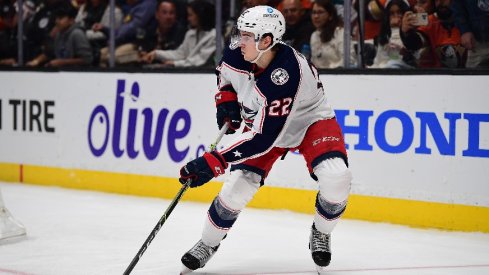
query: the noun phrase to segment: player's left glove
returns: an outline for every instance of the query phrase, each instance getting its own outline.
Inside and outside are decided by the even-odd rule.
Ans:
[[[217,110],[216,115],[217,123],[220,130],[226,122],[230,128],[226,132],[226,134],[233,134],[236,130],[240,128],[242,120],[239,103],[238,102],[236,93],[231,91],[222,91],[217,93],[215,97],[216,106]]]
[[[192,180],[191,181],[190,187],[194,188],[202,185],[206,183],[215,177],[224,174],[227,164],[222,155],[215,151],[209,153],[205,152],[203,156],[189,162],[185,166],[181,168],[179,181],[184,185],[188,179]]]

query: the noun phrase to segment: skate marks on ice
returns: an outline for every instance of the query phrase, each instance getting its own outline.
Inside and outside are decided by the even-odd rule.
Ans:
[[[489,264],[484,265],[465,265],[441,266],[395,267],[364,268],[346,269],[325,269],[320,272],[312,271],[314,270],[306,271],[291,271],[283,272],[279,271],[275,272],[252,272],[248,273],[244,272],[215,272],[195,271],[182,274],[197,275],[292,275],[333,274],[406,274],[406,272],[413,272],[417,270],[422,272],[419,274],[485,274],[489,269]],[[20,271],[0,268],[0,274],[7,275],[11,274],[14,275],[38,275],[33,273],[28,273]],[[462,273],[452,273],[457,270]],[[477,270],[480,268],[484,268],[479,271]]]
[[[27,239],[0,245],[0,274],[59,275],[85,275],[90,274],[121,275],[170,201],[164,200],[23,184],[0,183],[5,203],[14,216],[26,226]],[[332,234],[332,260],[324,274],[396,274],[423,275],[427,274],[474,275],[489,274],[489,234],[453,232],[412,228],[388,224],[365,222],[343,219]],[[312,221],[312,216],[284,211],[260,210],[247,208],[243,212],[218,252],[204,268],[194,271],[189,275],[266,275],[309,275],[317,273],[307,245]],[[182,201],[134,269],[133,275],[147,275],[178,274],[181,270],[180,258],[195,242],[200,236],[203,222],[209,205]]]
[[[196,271],[183,274],[198,275],[291,275],[332,274],[407,274],[414,274],[414,272],[419,271],[417,274],[479,274],[486,274],[489,270],[489,262],[488,264],[474,265],[464,265],[430,266],[415,266],[393,267],[363,268],[341,269],[329,269],[327,268],[316,271],[309,271],[267,272],[255,272],[251,273],[237,272],[212,272]]]
[[[0,266],[0,274],[5,275],[36,275],[38,274],[28,273],[16,270],[1,268]]]
[[[255,273],[257,272],[250,273],[236,272],[238,273],[220,272],[202,272],[196,271],[189,273],[186,274],[189,275],[305,275],[318,274],[318,273],[312,270],[310,271],[300,271],[280,272],[273,272]]]
[[[404,266],[394,267],[396,266],[388,267],[366,268],[338,269],[329,269],[327,268],[320,271],[318,269],[318,274],[334,274],[338,273],[345,274],[355,274],[360,273],[367,274],[482,274],[486,274],[489,270],[489,262],[488,264],[472,265],[462,265],[428,266]]]

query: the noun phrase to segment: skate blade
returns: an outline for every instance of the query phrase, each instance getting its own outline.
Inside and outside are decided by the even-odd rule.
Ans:
[[[318,273],[318,275],[327,274],[328,270],[327,271],[327,266],[320,266],[316,265],[316,269]]]
[[[183,266],[181,271],[180,274],[181,275],[189,274],[190,273],[194,271],[194,270],[187,268],[189,267]]]

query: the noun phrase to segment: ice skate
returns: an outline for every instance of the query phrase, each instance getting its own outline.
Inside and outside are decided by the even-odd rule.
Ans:
[[[13,217],[8,210],[4,207],[0,207],[0,241],[22,237],[26,235],[26,231],[24,226],[19,222],[13,218]]]
[[[205,266],[205,265],[215,253],[220,245],[213,247],[206,245],[200,239],[189,251],[182,256],[181,260],[184,266],[180,274],[186,274],[191,272],[197,269]]]
[[[311,233],[309,243],[309,248],[311,252],[313,260],[317,266],[317,270],[320,274],[325,271],[325,267],[329,265],[331,259],[330,238],[330,234],[326,234],[319,232],[316,228],[314,224],[311,229]]]

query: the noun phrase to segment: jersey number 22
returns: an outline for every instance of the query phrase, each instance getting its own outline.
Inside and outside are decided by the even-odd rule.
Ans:
[[[292,101],[292,98],[288,97],[289,98],[285,98],[277,100],[272,101],[269,110],[269,116],[285,116],[289,114],[290,112],[290,105]]]

